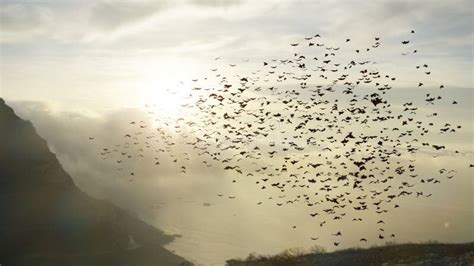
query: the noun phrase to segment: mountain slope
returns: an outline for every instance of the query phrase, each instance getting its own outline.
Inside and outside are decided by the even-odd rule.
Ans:
[[[46,141],[39,136],[31,123],[18,118],[12,109],[0,98],[0,265],[181,265],[190,263],[161,247],[173,239],[122,210],[106,202],[91,198],[77,188],[70,177],[63,169],[54,154],[49,151]]]

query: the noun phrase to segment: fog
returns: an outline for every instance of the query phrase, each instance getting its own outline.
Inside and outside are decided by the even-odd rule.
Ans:
[[[273,254],[288,248],[300,247],[307,248],[318,245],[332,251],[332,233],[341,230],[345,235],[341,247],[365,246],[359,243],[358,239],[363,236],[375,238],[377,233],[374,229],[378,216],[364,212],[364,222],[354,224],[349,218],[344,221],[330,221],[323,227],[307,214],[311,211],[303,204],[289,204],[278,207],[274,202],[265,200],[270,196],[276,197],[282,194],[272,191],[262,191],[255,185],[256,177],[239,178],[237,184],[230,181],[235,178],[233,172],[222,170],[222,165],[215,164],[211,167],[206,167],[196,159],[190,159],[187,174],[180,173],[180,168],[164,157],[159,167],[153,163],[152,154],[145,153],[143,158],[135,157],[121,165],[112,159],[101,159],[101,149],[123,141],[123,135],[131,131],[128,121],[136,120],[147,116],[145,111],[138,109],[123,109],[101,114],[80,110],[74,111],[61,109],[58,105],[45,102],[8,102],[22,118],[32,121],[40,135],[46,139],[66,171],[71,175],[77,186],[92,196],[108,200],[137,214],[141,219],[170,234],[181,235],[166,248],[196,263],[211,264],[221,264],[227,259],[246,256],[250,253]],[[465,138],[465,149],[462,156],[454,157],[448,152],[436,158],[432,158],[430,153],[418,152],[418,174],[434,175],[439,168],[457,169],[456,177],[450,180],[441,179],[442,184],[428,186],[424,192],[434,194],[429,198],[407,197],[399,201],[401,207],[383,215],[386,222],[385,231],[397,233],[395,239],[371,240],[366,246],[385,243],[386,241],[411,242],[434,240],[446,242],[462,242],[471,241],[473,236],[473,191],[472,168],[466,167],[472,160],[472,144]],[[130,182],[129,171],[135,171],[135,178]],[[309,240],[311,236],[319,237],[318,241]],[[350,209],[347,214],[357,216]],[[235,195],[235,200],[227,197]],[[263,205],[257,205],[261,200]]]

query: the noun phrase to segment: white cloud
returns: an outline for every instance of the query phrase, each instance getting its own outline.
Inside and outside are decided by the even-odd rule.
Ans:
[[[0,38],[0,42],[12,42],[26,39],[44,32],[46,27],[51,21],[52,13],[49,9],[33,5],[15,4],[9,4],[7,5],[0,6],[0,27],[1,31]]]
[[[190,3],[196,5],[201,6],[220,7],[228,7],[237,5],[242,4],[243,1],[241,0],[191,0]]]
[[[170,6],[169,1],[139,2],[123,2],[119,4],[109,1],[103,1],[93,6],[91,12],[90,19],[94,26],[105,31],[111,31],[126,25],[138,22],[164,10]]]

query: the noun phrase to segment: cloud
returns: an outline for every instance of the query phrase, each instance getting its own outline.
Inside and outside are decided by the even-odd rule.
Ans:
[[[23,39],[42,32],[44,28],[51,20],[52,13],[49,9],[33,5],[19,4],[0,5],[0,29],[1,27],[0,41],[4,42],[7,41],[13,41]]]
[[[199,199],[219,187],[223,180],[216,180],[216,176],[221,177],[225,175],[219,167],[211,169],[203,166],[201,160],[191,160],[186,162],[186,167],[194,172],[192,176],[180,174],[180,166],[185,163],[177,151],[186,151],[191,154],[193,150],[188,150],[180,144],[185,141],[177,137],[173,140],[176,144],[175,157],[170,158],[164,154],[157,154],[155,150],[165,147],[156,140],[149,150],[144,147],[145,135],[154,133],[153,125],[148,125],[147,132],[141,135],[132,130],[129,121],[139,121],[148,115],[144,111],[137,109],[125,109],[113,111],[103,115],[78,111],[67,111],[51,103],[31,101],[22,102],[8,102],[19,116],[32,122],[40,135],[47,140],[50,148],[57,156],[62,166],[72,177],[74,181],[82,190],[95,197],[108,199],[124,208],[138,210],[157,201],[163,201],[174,197],[177,189],[185,192],[195,191],[194,195],[189,195],[188,199]],[[104,148],[118,151],[105,155],[100,155]],[[133,184],[129,182],[131,172],[135,172],[136,179]],[[123,137],[126,133],[141,140],[129,140]],[[130,142],[130,150],[116,144],[124,145],[126,141]],[[121,155],[119,151],[132,155],[131,159]],[[159,156],[160,165],[153,164]],[[140,146],[135,145],[131,142],[140,141]],[[178,163],[171,162],[175,158],[179,159]],[[146,149],[139,153],[139,148]],[[117,163],[118,159],[124,162]],[[93,142],[88,138],[93,137]],[[144,158],[137,155],[143,154]],[[212,189],[208,184],[213,184]]]
[[[7,32],[19,32],[30,31],[42,26],[48,19],[51,13],[48,10],[34,6],[28,5],[15,4],[11,5],[3,6],[0,10],[0,14],[1,18],[0,20],[2,31]]]
[[[90,22],[100,29],[105,31],[112,30],[131,24],[136,23],[143,20],[164,10],[170,6],[170,3],[166,1],[140,2],[122,2],[118,4],[109,1],[105,1],[97,4],[92,8],[90,16]]]
[[[190,3],[198,6],[209,7],[217,7],[221,8],[226,7],[235,6],[243,3],[243,1],[241,0],[191,0]]]

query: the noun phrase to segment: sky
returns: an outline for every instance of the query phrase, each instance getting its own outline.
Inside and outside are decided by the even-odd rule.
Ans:
[[[438,77],[453,86],[469,88],[472,83],[472,1],[370,1],[257,1],[162,1],[98,1],[1,1],[1,40],[2,94],[4,98],[15,100],[43,100],[67,103],[69,108],[73,106],[97,109],[113,109],[119,107],[141,105],[144,97],[156,96],[156,92],[199,76],[210,67],[214,57],[221,56],[227,63],[251,58],[253,63],[263,57],[272,58],[287,50],[287,42],[320,32],[328,40],[340,41],[352,37],[354,42],[365,42],[374,36],[383,36],[387,39],[398,38],[411,29],[417,29],[416,42],[421,52],[417,58],[425,58],[436,63]]]
[[[105,147],[119,141],[128,128],[128,121],[146,116],[145,104],[156,105],[161,108],[157,115],[177,117],[184,115],[180,107],[194,78],[203,86],[218,86],[216,80],[202,80],[217,65],[228,77],[257,70],[263,61],[292,57],[293,51],[288,44],[318,33],[329,43],[343,46],[346,38],[351,38],[350,48],[355,49],[371,42],[375,36],[381,37],[384,50],[373,54],[381,67],[400,76],[394,100],[424,94],[411,86],[419,78],[413,70],[404,68],[409,60],[400,55],[400,41],[409,36],[418,50],[417,55],[409,59],[411,65],[428,64],[433,73],[426,86],[442,83],[448,90],[444,94],[462,99],[456,108],[440,104],[444,119],[463,126],[464,131],[446,140],[462,153],[461,159],[447,153],[437,161],[428,154],[420,154],[421,173],[430,173],[433,167],[459,167],[457,178],[433,190],[433,197],[422,202],[407,201],[405,209],[390,214],[392,229],[400,233],[399,242],[435,240],[453,242],[473,241],[473,172],[464,165],[472,163],[473,103],[473,1],[282,1],[208,0],[164,1],[0,1],[0,94],[21,117],[32,121],[41,136],[45,138],[63,166],[81,189],[98,198],[105,198],[136,213],[143,219],[168,233],[181,235],[168,248],[196,263],[222,264],[225,259],[244,257],[249,253],[274,254],[287,248],[300,247],[308,248],[315,244],[308,240],[308,234],[320,234],[310,222],[300,218],[306,214],[304,208],[255,207],[260,196],[250,180],[234,187],[227,182],[228,172],[196,166],[191,175],[184,177],[172,167],[163,166],[159,172],[144,162],[133,162],[134,166],[142,169],[144,178],[132,185],[116,173],[114,163],[101,160],[97,153],[97,147]],[[343,247],[359,246],[357,235],[368,228],[356,228]],[[236,194],[239,200],[226,202],[215,197],[217,193]],[[319,245],[331,249],[331,238],[322,237]],[[290,230],[288,225],[296,223],[301,230]],[[341,226],[347,231],[354,225],[348,223]],[[237,69],[223,68],[229,64],[237,64]],[[329,225],[328,231],[337,231],[336,225]],[[96,137],[94,144],[87,141],[90,136]],[[351,58],[348,53],[341,56]]]

